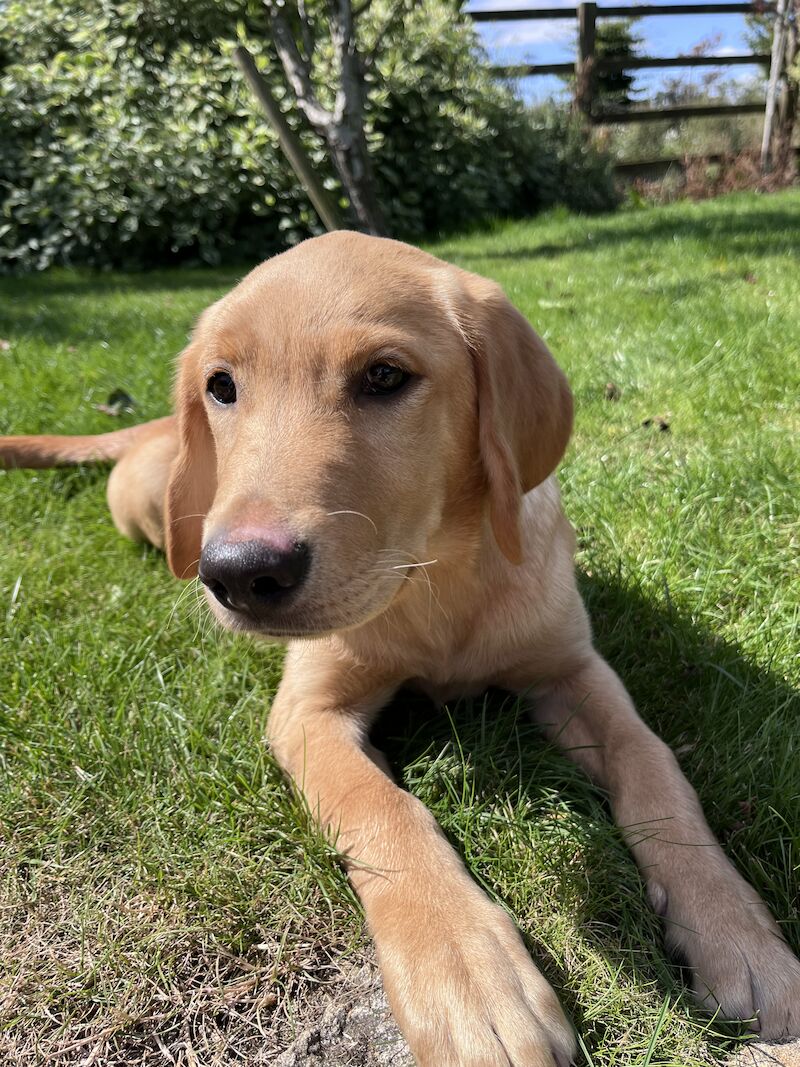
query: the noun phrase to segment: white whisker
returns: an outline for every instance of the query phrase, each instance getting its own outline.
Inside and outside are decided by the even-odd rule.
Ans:
[[[339,510],[327,513],[328,518],[329,517],[340,515],[354,515],[362,518],[371,524],[377,536],[378,533],[377,526],[371,518],[365,514],[359,511],[348,509]]]
[[[427,561],[421,561],[412,553],[394,548],[379,550],[376,556],[385,557],[382,561],[394,571],[405,571],[417,568],[421,570],[427,584],[428,592],[428,626],[431,626],[431,613],[434,601],[437,607],[445,619],[449,618],[441,603],[438,593],[432,582],[427,567],[439,562],[438,558]],[[413,580],[413,575],[403,575],[405,581]],[[392,563],[392,558],[401,562]]]
[[[178,609],[182,607],[185,600],[190,597],[192,593],[197,593],[199,587],[199,583],[197,579],[192,579],[180,591],[174,602],[167,621],[167,626],[171,625]]]

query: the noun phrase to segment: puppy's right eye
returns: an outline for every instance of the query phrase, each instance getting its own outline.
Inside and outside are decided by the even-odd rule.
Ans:
[[[231,404],[235,402],[236,398],[236,388],[234,380],[227,372],[220,371],[211,375],[207,382],[207,390],[214,400],[221,404]]]
[[[409,373],[401,368],[385,362],[377,362],[368,368],[364,375],[361,385],[360,392],[365,395],[370,396],[383,397],[388,396],[399,391],[411,377]]]

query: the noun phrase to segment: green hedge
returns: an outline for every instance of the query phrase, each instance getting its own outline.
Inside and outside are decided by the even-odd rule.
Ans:
[[[280,93],[283,80],[264,36],[264,17],[244,0],[179,0],[159,8],[159,0],[46,0],[38,5],[12,0],[0,15],[0,268],[43,268],[57,261],[136,267],[190,259],[217,262],[223,257],[260,258],[317,230],[318,222],[303,191],[281,156],[275,138],[251,100],[230,54],[239,39],[259,55],[266,76]],[[368,138],[392,232],[406,236],[472,225],[490,216],[524,214],[561,201],[577,209],[603,209],[615,203],[609,168],[562,120],[534,124],[520,101],[492,80],[476,49],[475,36],[451,2],[428,0],[415,6],[401,27],[383,44],[368,97]],[[319,141],[300,124],[287,99],[287,111],[331,189],[337,184]],[[381,0],[376,0],[369,17],[381,21]]]

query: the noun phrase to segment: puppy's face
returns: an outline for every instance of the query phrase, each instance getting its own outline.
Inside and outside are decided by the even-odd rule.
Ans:
[[[175,574],[186,577],[198,572],[215,616],[228,627],[283,637],[321,634],[362,624],[401,596],[414,567],[429,561],[429,546],[448,521],[479,523],[487,490],[478,411],[481,390],[465,316],[471,301],[452,268],[407,246],[349,233],[313,240],[261,266],[203,316],[180,367],[177,405],[183,445],[168,488],[168,555]]]

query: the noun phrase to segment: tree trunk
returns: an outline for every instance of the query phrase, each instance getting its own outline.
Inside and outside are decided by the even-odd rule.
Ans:
[[[352,209],[361,228],[376,236],[386,236],[388,232],[384,216],[375,191],[375,182],[364,131],[364,86],[362,62],[357,50],[351,0],[333,0],[331,7],[331,39],[339,61],[340,86],[334,120],[328,125],[325,136],[339,176],[351,202]]]
[[[334,164],[351,203],[352,210],[361,229],[375,236],[388,236],[388,231],[384,215],[375,192],[374,178],[363,131],[340,127],[329,129],[325,134]]]
[[[329,232],[343,228],[337,205],[322,183],[300,141],[283,115],[267,82],[262,78],[250,53],[244,46],[240,45],[234,49],[234,58],[242,71],[252,92],[261,105],[273,130],[277,133],[282,151],[307,193],[318,215]]]

